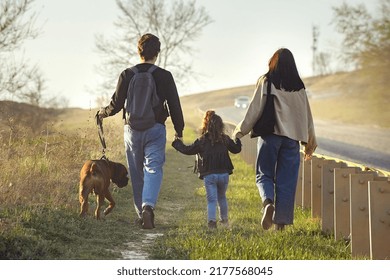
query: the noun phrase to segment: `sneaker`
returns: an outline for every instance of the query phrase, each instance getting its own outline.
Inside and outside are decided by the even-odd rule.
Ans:
[[[142,228],[145,229],[152,229],[155,227],[154,224],[154,216],[153,209],[151,206],[147,205],[143,207],[142,216]]]
[[[267,197],[263,203],[263,208],[267,207],[265,206],[267,205],[271,203],[272,203],[274,202],[270,199],[268,198]]]
[[[268,230],[272,225],[272,221],[274,212],[274,206],[272,203],[265,205],[263,216],[261,222],[261,224],[264,230]]]
[[[209,221],[208,224],[208,228],[211,229],[216,229],[217,228],[217,224],[216,221]]]

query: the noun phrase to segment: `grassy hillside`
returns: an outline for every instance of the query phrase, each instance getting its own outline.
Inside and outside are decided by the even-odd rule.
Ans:
[[[312,95],[311,104],[314,118],[327,119],[343,122],[384,127],[390,128],[390,92],[389,88],[390,84],[390,80],[383,80],[373,79],[371,75],[361,71],[356,71],[321,77],[311,78],[304,81]]]
[[[382,127],[390,127],[390,82],[388,79],[379,81],[371,78],[373,76],[361,71],[339,73],[332,75],[304,78],[304,82],[310,97],[310,102],[313,115],[314,118],[357,124],[370,125]],[[234,98],[240,95],[252,96],[255,88],[255,84],[246,86],[219,90],[187,96],[181,98],[183,105],[190,104],[189,109],[199,107],[205,109],[220,106],[232,106],[234,102]]]

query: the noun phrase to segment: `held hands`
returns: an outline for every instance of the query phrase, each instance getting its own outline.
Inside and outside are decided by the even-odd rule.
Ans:
[[[182,142],[183,142],[183,137],[179,137],[177,133],[176,132],[173,140],[174,141],[178,140]]]
[[[178,149],[177,147],[181,145],[182,143],[183,145],[183,138],[178,136],[177,133],[176,133],[174,137],[171,145],[177,150]]]

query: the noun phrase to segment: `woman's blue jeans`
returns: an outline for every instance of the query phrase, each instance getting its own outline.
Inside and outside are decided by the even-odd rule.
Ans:
[[[204,176],[204,182],[206,190],[207,202],[207,213],[208,221],[216,221],[217,211],[217,206],[219,206],[220,218],[222,220],[228,220],[228,205],[226,197],[226,192],[228,187],[229,177],[229,173],[223,173],[221,174],[211,174]]]
[[[148,205],[154,208],[155,207],[162,183],[163,173],[163,167],[165,160],[166,132],[166,127],[160,123],[156,123],[152,128],[142,131],[133,130],[129,125],[124,125],[124,139],[125,149],[129,170],[133,191],[134,205],[139,217],[141,217],[143,206]]]
[[[286,137],[272,134],[263,137],[259,137],[258,144],[258,152],[256,168],[256,184],[263,202],[267,199],[270,199],[274,202],[275,208],[273,223],[277,224],[293,224],[294,214],[294,208],[296,188],[300,163],[299,142]]]

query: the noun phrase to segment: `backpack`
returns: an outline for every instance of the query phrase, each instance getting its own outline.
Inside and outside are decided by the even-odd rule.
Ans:
[[[155,116],[153,108],[157,106],[160,102],[156,90],[156,85],[152,73],[157,67],[156,65],[152,65],[146,72],[139,72],[135,66],[130,68],[134,73],[134,75],[130,81],[127,93],[126,110],[126,119],[131,128],[135,130],[145,130],[152,127],[156,123]]]

